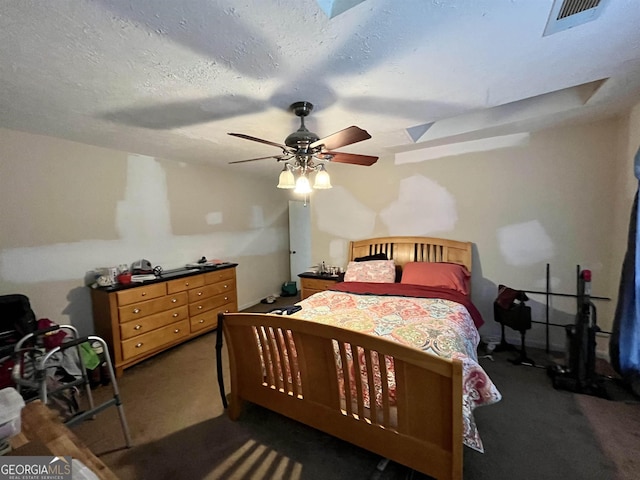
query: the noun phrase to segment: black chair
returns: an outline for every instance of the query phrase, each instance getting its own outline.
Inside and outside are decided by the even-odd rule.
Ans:
[[[28,333],[35,331],[37,327],[37,323],[35,315],[30,305],[29,299],[25,295],[19,294],[11,294],[7,295],[0,295],[0,346],[13,345],[21,338]]]
[[[531,308],[524,303],[529,300],[525,292],[509,288],[503,285],[499,285],[498,296],[494,302],[494,320],[501,324],[501,343],[493,350],[497,352],[511,350],[518,351],[519,355],[515,358],[508,361],[517,365],[523,364],[528,365],[536,365],[526,354],[525,341],[525,335],[527,330],[531,329],[532,324],[531,319]],[[521,346],[519,350],[514,346],[508,343],[505,338],[505,326],[509,327],[521,333]]]
[[[8,295],[0,295],[0,388],[13,387],[14,383],[11,378],[11,373],[13,366],[13,356],[15,344],[24,336],[35,331],[37,327],[37,322],[36,317],[30,305],[29,299],[25,295],[19,294],[10,294]]]

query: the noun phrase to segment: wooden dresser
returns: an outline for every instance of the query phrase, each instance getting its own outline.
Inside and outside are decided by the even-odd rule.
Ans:
[[[328,289],[344,278],[343,274],[336,276],[323,275],[311,273],[304,273],[297,275],[300,277],[301,291],[301,300],[302,300],[314,294]]]
[[[176,345],[216,328],[218,312],[237,312],[236,263],[212,270],[191,272],[162,278],[139,285],[119,286],[91,289],[95,333],[109,344],[116,375],[121,376],[124,369]]]

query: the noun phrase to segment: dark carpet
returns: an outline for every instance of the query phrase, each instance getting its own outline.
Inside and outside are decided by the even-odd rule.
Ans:
[[[170,350],[127,370],[118,382],[135,447],[126,450],[115,408],[109,408],[92,420],[73,428],[79,437],[123,480],[238,479],[376,479],[380,480],[423,479],[428,478],[391,462],[382,473],[376,469],[380,457],[257,406],[249,406],[237,423],[230,421],[223,410],[217,386],[214,343],[217,334],[213,332]],[[504,352],[480,361],[503,395],[503,400],[497,404],[477,409],[475,417],[486,448],[484,455],[465,448],[464,479],[532,479],[593,480],[638,478],[640,404],[633,401],[610,401],[554,389],[544,369],[513,365],[506,360],[510,355]],[[252,311],[263,311],[296,299],[280,299],[277,305],[257,305]],[[100,387],[94,392],[98,399],[109,398],[110,387]]]

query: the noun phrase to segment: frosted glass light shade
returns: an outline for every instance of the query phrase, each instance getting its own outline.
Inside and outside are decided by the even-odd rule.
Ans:
[[[303,175],[301,175],[297,180],[295,186],[294,193],[301,194],[307,194],[312,192],[311,187],[309,181],[307,177]]]
[[[330,177],[327,171],[322,167],[316,174],[314,183],[313,188],[318,189],[328,189],[332,188],[330,181]]]
[[[287,189],[291,189],[296,186],[295,179],[293,174],[290,170],[285,167],[279,176],[279,182],[276,188]]]

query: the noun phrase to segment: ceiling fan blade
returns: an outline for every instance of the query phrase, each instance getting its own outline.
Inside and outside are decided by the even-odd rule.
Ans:
[[[319,156],[329,155],[333,157],[329,160],[334,163],[342,163],[359,165],[366,166],[370,166],[377,162],[379,157],[357,154],[348,153],[342,152],[330,152],[324,152]]]
[[[284,151],[289,151],[290,149],[286,145],[277,143],[251,136],[239,133],[227,133],[229,135],[249,140],[258,142],[269,145],[274,146],[283,150]]]
[[[323,145],[323,150],[331,150],[359,142],[365,140],[370,139],[371,137],[368,132],[356,126],[351,126],[342,130],[320,139],[310,145],[310,148],[315,148]]]
[[[229,164],[234,164],[250,162],[259,160],[270,159],[275,159],[278,161],[280,161],[286,158],[288,158],[283,155],[277,155],[275,156],[274,155],[270,156],[263,157],[248,159],[229,162]]]

